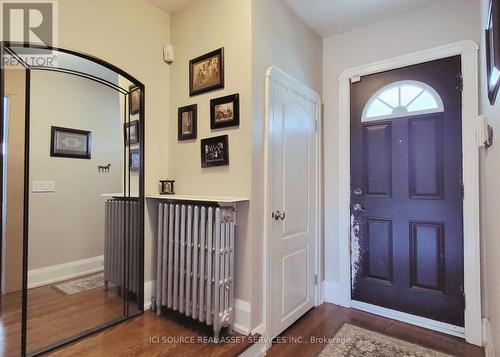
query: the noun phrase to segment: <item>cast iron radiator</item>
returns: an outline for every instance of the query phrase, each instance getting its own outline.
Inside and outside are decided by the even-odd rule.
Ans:
[[[119,199],[112,199],[105,202],[105,235],[104,258],[104,277],[105,287],[109,288],[111,284],[118,288],[120,293],[123,293],[125,289],[132,293],[138,293],[138,278],[139,270],[137,253],[139,241],[139,220],[140,209],[138,201]],[[124,283],[128,277],[128,285]]]
[[[234,320],[233,292],[235,212],[234,208],[228,208],[200,205],[167,204],[159,204],[158,237],[157,245],[156,308],[157,314],[161,314],[162,307],[172,310],[213,327],[215,341],[219,341],[220,328],[226,327],[231,334]]]

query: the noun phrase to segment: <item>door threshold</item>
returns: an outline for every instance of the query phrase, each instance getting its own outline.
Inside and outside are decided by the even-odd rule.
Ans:
[[[368,303],[352,300],[350,306],[352,308],[384,317],[399,321],[413,325],[442,333],[465,339],[465,328],[442,322],[418,316],[394,310],[374,305]]]

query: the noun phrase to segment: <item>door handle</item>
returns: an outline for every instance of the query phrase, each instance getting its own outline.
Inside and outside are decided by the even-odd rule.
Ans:
[[[363,208],[361,204],[354,204],[352,208],[354,212],[355,211],[360,212],[364,212],[367,210]]]
[[[272,218],[273,218],[277,221],[281,219],[283,221],[285,218],[285,212],[280,212],[278,209],[277,211],[272,213]]]

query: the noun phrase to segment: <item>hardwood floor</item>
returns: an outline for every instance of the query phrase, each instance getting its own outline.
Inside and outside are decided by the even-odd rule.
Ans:
[[[106,292],[103,287],[72,295],[66,295],[49,285],[28,290],[28,342],[27,346],[28,352],[37,351],[78,334],[86,330],[94,328],[122,317],[123,313],[123,301],[112,288]],[[21,324],[21,293],[17,292],[1,296],[0,301],[1,308],[0,313],[0,356],[20,356]]]
[[[234,333],[231,337],[233,343],[214,344],[209,340],[210,330],[193,323],[190,319],[171,314],[166,317],[160,317],[149,312],[48,354],[55,357],[72,356],[197,356],[217,356],[228,357],[237,356],[250,346],[251,342],[247,337]],[[267,356],[285,357],[296,356],[316,356],[325,347],[325,343],[291,343],[291,337],[302,337],[302,341],[310,341],[310,337],[333,337],[345,322],[456,356],[477,357],[484,355],[482,349],[466,343],[460,339],[352,309],[347,309],[331,304],[325,303],[319,307],[311,310],[281,335],[286,343],[277,343],[269,350]],[[30,342],[31,346],[70,335],[73,328],[96,321],[96,316],[106,311],[90,306],[81,295],[78,306],[67,306],[67,310],[57,309],[56,301],[43,311],[37,311],[36,305],[32,306],[33,318]],[[19,320],[14,309],[7,313],[3,308],[0,323],[0,344],[4,349],[4,356],[15,356],[19,353],[9,340],[19,338]],[[43,296],[53,296],[53,289],[39,289],[32,302],[43,300]],[[17,305],[13,296],[2,300],[2,307]],[[89,291],[84,294],[97,293],[97,291]],[[110,316],[104,314],[103,321]],[[101,304],[106,300],[102,298]]]
[[[182,357],[195,356],[201,357],[206,356],[230,357],[237,356],[250,346],[248,337],[235,333],[230,337],[234,343],[227,343],[215,344],[209,340],[210,330],[201,328],[189,319],[180,318],[173,315],[166,317],[160,317],[150,312],[145,312],[144,314],[122,323],[95,335],[54,352],[49,355],[53,357],[74,356],[83,356],[87,357],[100,356],[135,356],[139,357],[168,356]]]
[[[311,310],[283,333],[284,338],[302,336],[304,341],[310,341],[311,337],[333,337],[340,329],[344,323],[348,323],[426,347],[457,356],[472,357],[484,356],[481,348],[468,344],[463,340],[425,329],[381,317],[356,310],[343,308],[329,303],[325,303],[317,308]],[[268,352],[267,356],[279,357],[302,356],[316,356],[326,345],[321,343],[317,344],[280,343],[274,345]]]

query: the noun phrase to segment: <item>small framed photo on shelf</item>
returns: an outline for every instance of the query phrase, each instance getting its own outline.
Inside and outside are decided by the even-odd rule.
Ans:
[[[229,154],[228,139],[228,135],[221,136],[213,137],[201,140],[201,168],[219,166],[224,166],[229,165]]]
[[[490,0],[489,11],[487,17],[487,26],[485,31],[487,75],[488,96],[490,104],[494,106],[500,86],[500,0]]]
[[[51,147],[50,156],[53,157],[73,158],[80,159],[91,159],[91,132],[83,130],[65,128],[52,126],[51,129]]]
[[[174,186],[175,180],[160,180],[160,194],[164,194],[171,195],[175,194],[174,190]]]
[[[140,170],[140,150],[138,149],[133,149],[129,151],[129,170],[132,172],[136,172]]]
[[[139,120],[135,120],[124,124],[124,129],[125,143],[126,145],[135,144],[139,143],[140,139],[139,132]]]
[[[140,88],[134,85],[129,87],[129,113],[132,115],[138,114],[140,112],[141,102],[141,92]]]
[[[192,96],[214,90],[224,88],[224,48],[221,48],[191,60],[189,63],[189,86],[190,96]]]
[[[234,126],[239,126],[240,121],[239,114],[239,93],[231,95],[213,99],[210,102],[210,107],[211,129],[224,128]]]
[[[197,105],[195,104],[187,106],[178,108],[178,141],[197,139]]]

